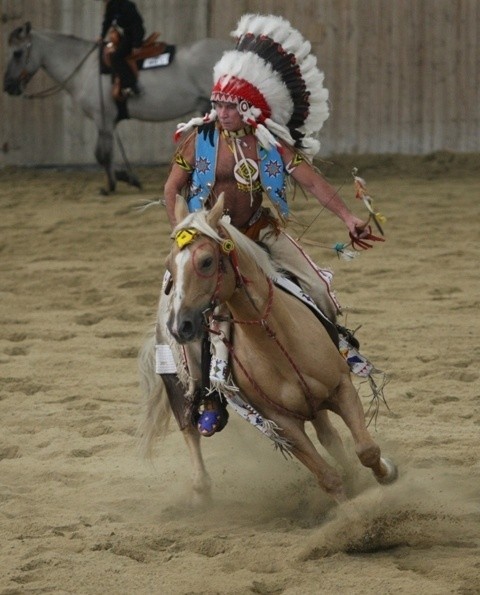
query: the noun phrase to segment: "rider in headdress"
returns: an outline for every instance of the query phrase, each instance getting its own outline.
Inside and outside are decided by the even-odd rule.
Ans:
[[[214,68],[214,82],[211,96],[212,110],[202,118],[194,118],[177,126],[177,138],[182,137],[164,188],[167,211],[172,227],[176,226],[174,207],[177,194],[185,193],[190,211],[212,207],[221,192],[225,192],[225,211],[233,224],[253,239],[262,242],[268,249],[274,262],[292,275],[334,326],[341,309],[330,286],[332,273],[317,266],[298,243],[283,229],[289,215],[286,181],[289,177],[317,198],[320,203],[343,221],[352,239],[360,239],[368,235],[367,223],[352,213],[336,191],[314,167],[312,161],[320,146],[319,140],[314,137],[328,117],[328,92],[323,85],[323,74],[318,69],[309,42],[281,16],[248,14],[240,19],[232,35],[236,38],[236,48],[226,52]],[[226,374],[228,356],[221,341],[214,341],[215,333],[211,338],[215,345],[210,374],[212,385],[217,380],[222,383]],[[269,198],[273,210],[263,205],[263,197]],[[228,334],[228,324],[220,329],[221,333]]]
[[[145,32],[143,19],[134,2],[130,0],[104,0],[105,10],[100,39],[104,40],[111,31],[116,37],[113,50],[110,54],[112,72],[120,78],[121,93],[123,97],[139,94],[136,77],[127,61],[127,57],[131,54],[132,50],[141,47]]]
[[[190,211],[212,206],[221,191],[225,191],[225,204],[233,224],[247,232],[261,219],[265,224],[256,238],[268,244],[274,260],[281,260],[285,268],[296,276],[330,319],[334,320],[340,310],[325,280],[330,278],[307,257],[303,250],[282,228],[290,213],[287,202],[286,181],[289,176],[314,195],[320,203],[340,218],[354,238],[361,237],[367,224],[351,212],[339,195],[313,166],[312,160],[321,145],[313,135],[319,131],[328,116],[328,92],[323,85],[323,75],[316,66],[316,58],[310,53],[311,45],[282,17],[247,14],[242,17],[233,33],[237,40],[235,50],[226,52],[214,68],[214,83],[211,96],[212,110],[202,118],[196,118],[178,125],[177,135],[188,133],[176,152],[170,174],[165,185],[165,198],[171,225],[175,226],[174,207],[176,194],[186,189]],[[275,208],[277,216],[261,205],[265,194]]]

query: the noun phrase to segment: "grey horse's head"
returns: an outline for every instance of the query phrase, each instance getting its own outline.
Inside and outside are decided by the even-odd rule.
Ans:
[[[6,69],[4,77],[3,90],[10,95],[21,95],[28,82],[38,69],[37,61],[33,58],[32,45],[31,26],[30,22],[26,22],[25,24],[13,30],[8,39],[8,44],[11,49],[11,56]]]

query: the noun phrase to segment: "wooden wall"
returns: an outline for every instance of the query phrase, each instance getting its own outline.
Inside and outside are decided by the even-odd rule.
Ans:
[[[386,153],[425,154],[438,150],[480,152],[480,0],[136,0],[150,30],[159,30],[170,43],[182,43],[207,36],[227,38],[239,17],[246,11],[284,15],[311,41],[330,92],[331,114],[321,133],[322,155],[341,153]],[[95,128],[64,93],[42,100],[24,100],[0,95],[0,165],[85,164],[94,163]],[[5,65],[8,53],[6,39],[13,28],[29,19],[35,28],[48,28],[92,39],[98,36],[102,15],[102,2],[94,0],[1,0],[0,34],[0,64]],[[134,163],[166,163],[173,149],[172,134],[176,122],[157,124],[125,122],[118,128],[129,158]],[[30,83],[29,93],[46,88],[52,83],[44,73],[38,73]]]

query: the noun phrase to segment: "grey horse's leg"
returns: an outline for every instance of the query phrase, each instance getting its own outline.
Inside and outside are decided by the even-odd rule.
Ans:
[[[107,177],[107,188],[102,190],[102,194],[108,194],[115,191],[116,187],[116,178],[113,166],[113,131],[99,130],[95,152],[95,156],[98,162],[105,170]]]
[[[134,172],[128,169],[116,169],[115,172],[115,176],[117,181],[125,182],[126,183],[139,189],[143,189],[141,183],[139,179]]]

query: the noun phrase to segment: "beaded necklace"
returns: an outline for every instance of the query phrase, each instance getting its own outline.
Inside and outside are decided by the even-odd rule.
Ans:
[[[253,133],[253,129],[250,125],[237,131],[233,131],[221,130],[222,136],[226,139],[228,147],[234,156],[235,164],[233,172],[237,186],[241,191],[250,193],[251,201],[253,205],[253,193],[259,191],[262,187],[260,179],[258,163],[253,159],[245,157],[242,146],[246,146],[245,142],[240,139]]]
[[[236,138],[240,138],[248,135],[253,134],[253,130],[252,126],[246,126],[246,127],[239,129],[241,130],[234,131],[230,131],[223,129],[221,131],[222,135],[226,138],[231,138],[235,139]]]

